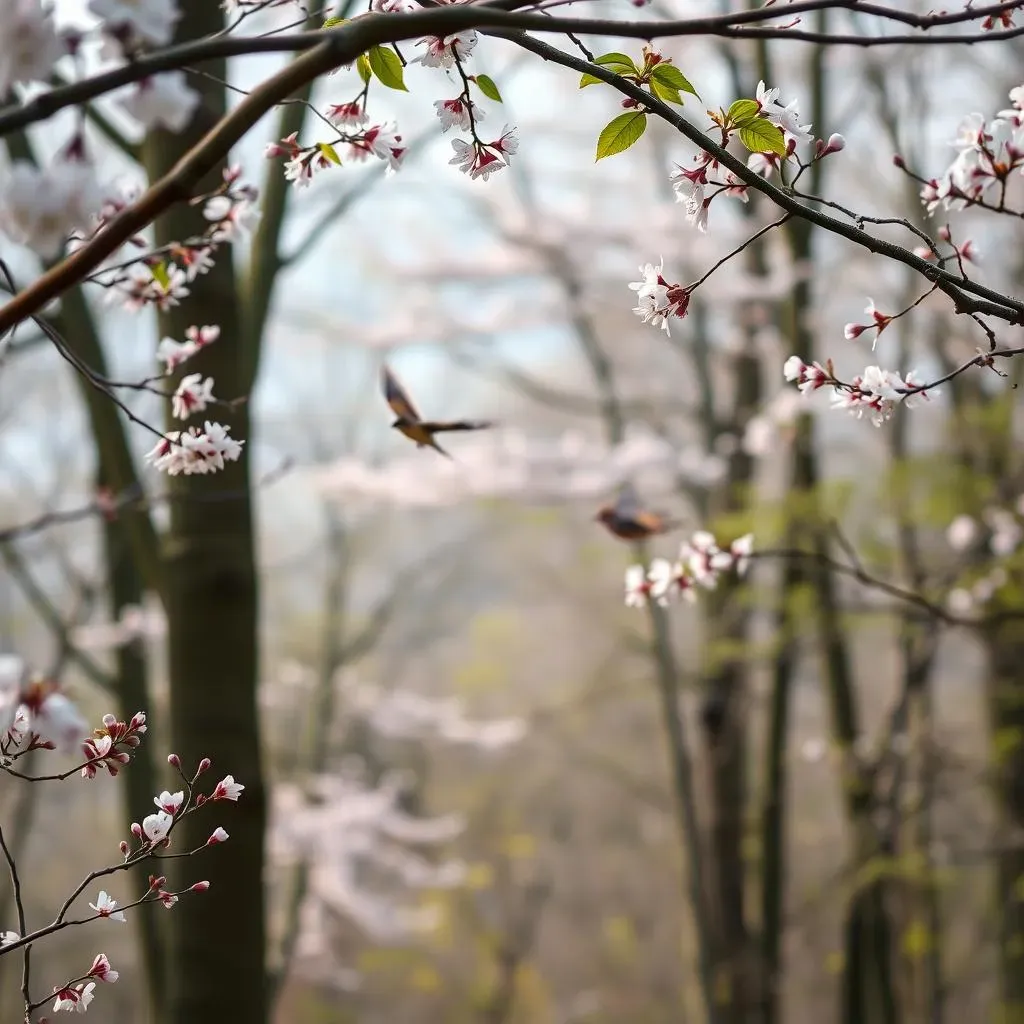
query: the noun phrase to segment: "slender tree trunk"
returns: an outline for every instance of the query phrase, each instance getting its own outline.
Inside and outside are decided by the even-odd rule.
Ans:
[[[1021,667],[1024,662],[1024,624],[1010,620],[987,636],[990,661],[989,701],[992,733],[998,740],[997,746],[1003,752],[996,766],[997,779],[996,794],[1001,829],[996,868],[996,901],[999,908],[999,968],[1002,1006],[1000,1019],[1012,1024],[1024,1023],[1024,902],[1018,897],[1024,882],[1024,851],[1018,843],[1006,841],[1024,827],[1024,688],[1021,681]]]
[[[122,790],[124,816],[128,824],[141,819],[162,787],[158,784],[152,748],[152,730],[158,726],[159,717],[152,709],[145,651],[140,641],[119,647],[115,656],[118,714],[126,722],[138,711],[146,710],[151,733],[149,741],[136,750],[132,763],[121,775],[124,782]],[[144,593],[139,575],[132,557],[125,528],[119,520],[103,522],[103,545],[106,574],[109,585],[109,613],[112,621],[117,621],[126,607],[143,603]],[[132,914],[132,925],[138,929],[145,975],[143,982],[149,1009],[149,1020],[155,1023],[162,1018],[166,988],[164,976],[164,919],[150,909]],[[137,898],[143,896],[148,887],[146,878],[136,876]],[[107,486],[102,467],[96,481],[99,488]]]
[[[743,846],[746,823],[748,759],[747,755],[746,670],[743,658],[714,655],[720,640],[733,650],[746,639],[750,613],[735,601],[737,587],[727,580],[711,597],[707,619],[712,633],[708,648],[719,661],[711,665],[704,681],[705,696],[702,718],[709,762],[711,790],[711,846],[717,915],[716,988],[723,996],[723,1018],[740,1024],[748,1020],[755,997],[756,978],[752,974],[751,946],[746,913],[747,866]],[[761,370],[753,336],[749,336],[747,349],[735,362],[736,389],[731,427],[738,436],[756,411],[761,396]],[[741,447],[731,456],[726,486],[720,503],[724,512],[740,511],[749,499],[748,492],[754,477],[754,461]],[[760,259],[753,256],[755,271]]]
[[[202,757],[211,757],[215,765],[199,785],[208,792],[222,775],[232,773],[246,788],[238,805],[220,806],[186,818],[176,837],[179,851],[202,846],[215,826],[224,825],[231,837],[225,846],[204,852],[201,860],[178,861],[174,882],[179,887],[206,877],[213,883],[209,893],[189,897],[173,909],[167,976],[170,1024],[186,1024],[230,1020],[259,1024],[267,1018],[263,875],[266,814],[257,708],[258,662],[257,638],[258,610],[250,472],[253,440],[247,403],[228,411],[218,407],[215,418],[230,426],[232,436],[246,441],[244,457],[218,474],[170,477],[171,517],[164,552],[170,683],[170,728],[172,747],[189,773]],[[189,325],[218,324],[221,338],[188,362],[186,370],[214,377],[216,395],[230,400],[248,395],[248,368],[257,363],[244,344],[230,247],[221,247],[213,270],[193,281],[188,301],[160,315],[160,332],[180,340]],[[225,65],[222,60],[204,65],[211,78],[194,78],[190,83],[203,97],[190,126],[180,136],[152,131],[144,144],[144,160],[151,180],[163,174],[213,126],[225,110]],[[209,35],[224,27],[220,6],[207,0],[187,0],[178,29],[178,41]],[[203,232],[201,206],[178,205],[156,222],[158,246]],[[222,181],[219,167],[201,185],[202,190],[214,190]]]

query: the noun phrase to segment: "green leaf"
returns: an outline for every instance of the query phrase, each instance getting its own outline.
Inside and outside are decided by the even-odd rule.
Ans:
[[[772,152],[784,157],[786,153],[786,145],[782,130],[778,127],[764,118],[759,118],[740,128],[738,134],[741,142],[752,152]]]
[[[664,101],[681,105],[683,104],[683,100],[679,90],[652,77],[650,84],[651,92],[658,98]]]
[[[616,52],[612,52],[594,58],[593,63],[605,67],[614,74],[638,77],[641,73],[633,61],[628,55]],[[579,88],[584,88],[590,85],[601,83],[602,80],[588,73],[584,73],[581,78]]]
[[[755,100],[745,99],[738,99],[730,107],[727,113],[728,120],[735,126],[740,127],[758,117],[760,109],[759,105]]]
[[[341,166],[341,161],[332,145],[328,143],[321,142],[316,144],[319,152],[331,162],[337,165]]]
[[[597,144],[596,160],[618,154],[628,149],[640,139],[646,130],[647,114],[640,111],[630,111],[617,116],[601,131]]]
[[[403,66],[400,58],[391,48],[383,46],[374,46],[369,51],[367,55],[369,67],[381,82],[386,86],[395,90],[408,91],[404,83]]]
[[[477,75],[473,79],[483,95],[492,100],[501,103],[502,99],[498,88],[492,79],[486,75]]]
[[[617,52],[612,52],[598,56],[593,59],[593,63],[606,67],[614,71],[618,74],[627,73],[640,74],[640,70],[636,66],[632,59],[628,55]]]
[[[677,92],[687,93],[699,99],[699,95],[691,84],[677,67],[668,63],[662,63],[655,66],[651,74],[652,85],[656,82],[661,85],[670,87]]]
[[[162,261],[161,262],[149,268],[153,279],[162,287],[166,289],[171,281],[168,274],[166,262]]]
[[[329,29],[345,23],[348,19],[336,16],[331,16],[326,18],[322,25],[322,29]]]
[[[372,76],[370,64],[365,54],[359,56],[356,63],[358,72],[363,82],[368,83]]]

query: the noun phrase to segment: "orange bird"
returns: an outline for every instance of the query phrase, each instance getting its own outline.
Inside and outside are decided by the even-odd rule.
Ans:
[[[418,448],[430,447],[451,460],[452,456],[437,444],[434,435],[441,432],[472,431],[490,428],[496,425],[491,421],[466,420],[450,421],[426,421],[422,419],[412,403],[408,395],[388,367],[384,365],[381,372],[381,380],[383,392],[388,404],[397,417],[391,426],[416,443]]]
[[[683,525],[680,521],[669,519],[663,514],[644,509],[633,487],[627,483],[621,489],[615,505],[606,505],[599,510],[595,517],[595,521],[601,522],[612,534],[621,539],[632,541],[643,540],[655,535],[666,533]]]

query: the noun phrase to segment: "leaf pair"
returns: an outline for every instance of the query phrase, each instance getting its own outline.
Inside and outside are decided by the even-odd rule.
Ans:
[[[771,152],[784,157],[786,153],[786,144],[782,129],[761,115],[761,108],[757,101],[750,99],[738,99],[730,107],[726,116],[726,123],[735,129],[743,145],[752,152]]]

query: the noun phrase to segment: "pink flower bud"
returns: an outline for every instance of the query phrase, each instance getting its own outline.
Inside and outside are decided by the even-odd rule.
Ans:
[[[170,765],[176,769],[180,769],[181,763],[179,756],[174,753],[168,754],[167,760]]]
[[[141,826],[138,822],[133,822],[130,829],[131,833],[138,839],[142,839],[143,835],[143,831]]]
[[[190,887],[190,891],[197,892],[204,892],[208,890],[210,886],[210,882],[208,880],[204,880],[195,883]]]
[[[213,845],[225,842],[229,837],[228,833],[223,828],[218,826],[211,835],[207,841],[207,845]]]
[[[950,242],[951,236],[948,225],[943,225],[937,230],[938,237],[943,241]]]
[[[105,728],[109,729],[118,723],[117,717],[110,713],[103,715],[102,722]]]
[[[127,841],[122,840],[119,845],[119,849],[122,856],[127,856],[129,852],[130,847]]]
[[[197,775],[201,774],[208,770],[212,765],[212,761],[208,758],[204,757],[201,761],[197,769]]]
[[[892,159],[893,165],[900,169],[905,169],[905,162],[903,158],[899,154],[895,154]]]

